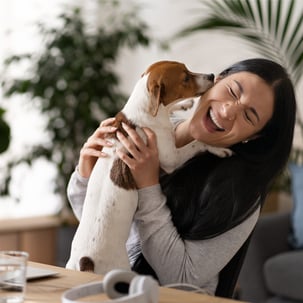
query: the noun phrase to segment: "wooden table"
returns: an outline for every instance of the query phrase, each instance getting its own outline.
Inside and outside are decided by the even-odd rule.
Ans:
[[[42,264],[41,263],[29,262],[29,266],[54,270],[59,273],[57,276],[34,280],[27,283],[27,289],[24,303],[43,303],[47,302],[56,303],[61,303],[61,297],[62,293],[72,287],[82,284],[101,280],[101,276],[92,273],[80,272],[54,266]],[[188,292],[167,288],[160,287],[159,303],[226,303],[237,302],[232,300],[226,299]],[[103,294],[86,299],[87,302],[101,302],[110,300]],[[80,300],[84,302],[84,299]]]

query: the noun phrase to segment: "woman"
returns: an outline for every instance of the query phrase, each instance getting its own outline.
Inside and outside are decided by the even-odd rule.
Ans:
[[[228,158],[219,158],[208,153],[200,153],[170,175],[160,175],[156,138],[152,130],[144,128],[147,138],[146,146],[135,131],[124,126],[133,143],[119,132],[117,136],[131,156],[118,150],[118,155],[129,167],[136,182],[139,194],[139,202],[132,229],[127,245],[130,261],[136,271],[143,273],[153,273],[162,285],[174,283],[185,283],[197,286],[209,294],[214,294],[217,288],[219,274],[249,237],[255,225],[269,186],[286,164],[292,145],[296,106],[294,91],[291,82],[283,68],[274,62],[263,59],[252,59],[239,62],[224,71],[216,78],[215,85],[201,97],[199,104],[192,117],[176,124],[175,133],[177,146],[181,147],[193,140],[199,140],[211,145],[232,148],[234,155]],[[103,146],[110,145],[104,137],[105,133],[116,131],[110,126],[112,118],[102,122],[100,126],[88,140],[81,151],[78,168],[72,176],[68,189],[68,195],[75,214],[80,218],[87,182],[97,158],[106,156],[102,151]]]

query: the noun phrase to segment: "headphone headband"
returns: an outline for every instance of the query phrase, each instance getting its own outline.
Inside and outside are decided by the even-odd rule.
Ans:
[[[158,303],[158,282],[149,276],[138,275],[133,272],[124,270],[112,270],[105,275],[103,282],[93,282],[74,287],[64,292],[61,299],[61,303],[86,303],[83,301],[78,301],[78,299],[91,295],[95,295],[99,293],[105,293],[113,300],[109,301],[102,301],[102,303],[116,302],[133,303]],[[125,294],[124,291],[119,291],[119,286],[120,284],[129,286],[128,294]]]

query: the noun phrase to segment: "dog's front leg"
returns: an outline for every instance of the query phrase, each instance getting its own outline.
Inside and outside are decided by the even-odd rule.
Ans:
[[[170,173],[183,164],[188,160],[197,154],[197,153],[202,152],[207,150],[207,145],[203,143],[196,141],[195,141],[180,148],[176,148],[174,144],[173,149],[173,150],[171,154],[170,155],[170,160],[165,162],[161,166],[161,167],[166,173]]]
[[[161,167],[166,173],[170,173],[200,152],[208,151],[220,157],[228,157],[232,155],[232,151],[227,148],[222,148],[210,146],[204,143],[198,141],[194,141],[180,148],[176,148],[175,145],[173,151],[169,157],[169,161],[163,161]],[[168,158],[168,156],[165,157]]]
[[[228,149],[229,148],[218,147],[214,147],[198,141],[194,141],[180,148],[176,148],[176,156],[178,160],[178,166],[180,166],[186,162],[188,160],[197,154],[201,152],[205,152],[207,151],[219,157],[223,158],[228,157],[232,155],[232,150]]]

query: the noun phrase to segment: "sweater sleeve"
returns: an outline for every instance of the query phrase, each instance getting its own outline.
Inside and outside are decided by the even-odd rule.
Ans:
[[[251,233],[257,221],[259,214],[259,209],[254,212],[251,216],[239,225],[220,235],[210,239],[194,241],[188,240],[183,240],[178,233],[172,222],[170,211],[166,205],[166,198],[162,193],[160,185],[156,185],[139,190],[139,200],[138,209],[135,216],[142,247],[142,251],[146,259],[155,271],[159,279],[161,285],[176,283],[187,283],[201,287],[207,288],[211,281],[217,280],[218,274],[235,254]],[[215,292],[213,288],[211,292]]]
[[[67,188],[67,194],[68,200],[77,219],[80,221],[82,214],[83,206],[86,194],[88,181],[89,179],[81,176],[78,171],[77,167],[71,176]]]

